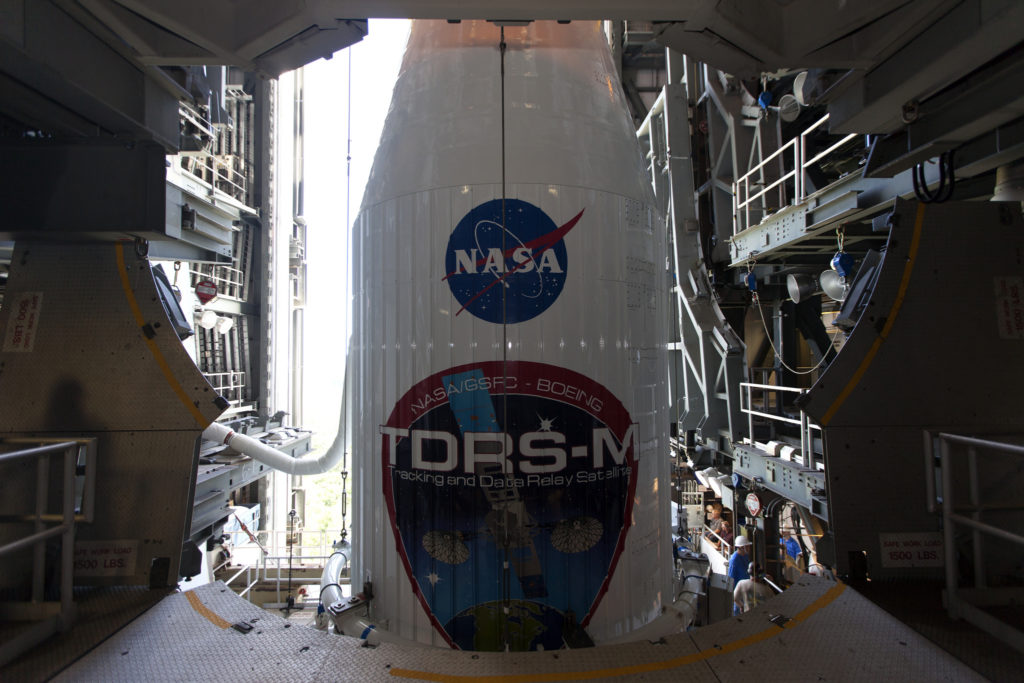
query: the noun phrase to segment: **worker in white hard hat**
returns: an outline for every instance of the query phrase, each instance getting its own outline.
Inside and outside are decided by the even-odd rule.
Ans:
[[[738,535],[735,539],[734,546],[735,550],[730,558],[728,566],[728,576],[733,579],[734,586],[743,580],[750,578],[748,567],[750,560],[749,555],[751,543],[745,535]]]

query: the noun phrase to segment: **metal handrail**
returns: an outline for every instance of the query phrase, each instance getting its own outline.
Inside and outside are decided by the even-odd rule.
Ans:
[[[32,577],[32,601],[27,605],[36,606],[44,601],[45,541],[52,537],[61,536],[60,585],[60,608],[58,613],[28,629],[25,633],[0,645],[0,667],[57,632],[69,629],[74,616],[73,593],[73,572],[75,525],[75,490],[76,462],[79,446],[74,440],[0,453],[0,463],[7,463],[27,458],[37,458],[35,516],[34,533],[0,546],[0,558],[32,546],[34,550]],[[49,455],[60,452],[64,454],[62,478],[62,494],[61,523],[46,530],[46,512],[49,484]]]
[[[281,603],[281,580],[290,581],[289,577],[282,577],[281,573],[282,569],[282,561],[290,561],[289,556],[265,556],[262,561],[264,569],[263,575],[265,580],[271,580],[268,574],[266,565],[268,560],[274,560],[276,565],[275,589],[276,593],[276,602]],[[308,556],[303,559],[314,559],[325,560],[329,559],[330,555],[324,555],[322,556]],[[291,569],[291,564],[289,563],[286,568]]]
[[[727,542],[718,534],[705,525],[704,529],[705,533],[705,536],[711,536],[718,540],[720,544],[718,551],[727,559],[732,555],[732,544]]]
[[[1024,457],[1024,447],[972,437],[941,432],[936,435],[925,432],[925,442],[927,459],[926,475],[934,483],[933,435],[939,443],[946,585],[945,598],[948,613],[952,619],[963,618],[1024,653],[1024,632],[976,607],[960,596],[958,563],[954,539],[957,524],[972,530],[973,564],[976,589],[986,589],[985,564],[982,543],[982,534],[1024,546],[1024,536],[1009,530],[979,520],[984,506],[981,501],[978,471],[978,452],[998,453]],[[965,446],[968,465],[968,488],[970,516],[958,514],[953,501],[954,488],[951,444]],[[1019,509],[1023,506],[1010,506]]]
[[[768,192],[789,181],[793,180],[793,190],[792,199],[783,194],[783,200],[792,205],[800,204],[808,198],[804,180],[807,169],[835,152],[856,137],[856,134],[848,134],[811,158],[807,159],[807,138],[812,132],[825,125],[829,118],[828,113],[797,135],[788,141],[733,183],[734,213],[733,236],[751,227],[750,214],[750,206]],[[751,196],[750,191],[750,178],[756,175],[763,175],[767,165],[792,148],[794,158],[793,169]],[[762,203],[761,214],[766,211]],[[760,223],[766,217],[762,216]],[[743,197],[741,201],[741,188]]]
[[[262,553],[258,564],[243,564],[224,584],[229,586],[245,573],[246,587],[237,594],[241,597],[245,597],[251,601],[251,590],[260,582],[274,582],[277,602],[280,602],[281,582],[288,579],[282,572],[291,560],[291,566],[307,567],[315,565],[310,561],[322,561],[330,558],[334,543],[340,536],[340,529],[296,529],[290,532],[284,529],[269,530],[265,529],[255,532],[269,552]],[[292,544],[291,558],[287,552],[287,536],[315,537],[317,541],[310,543]],[[275,569],[275,576],[270,574],[270,569]],[[311,550],[315,554],[304,554]],[[223,563],[218,569],[223,568]]]
[[[238,595],[251,600],[250,590],[261,581],[275,583],[276,602],[281,602],[281,583],[288,580],[287,576],[282,576],[282,569],[291,567],[282,565],[292,559],[288,555],[270,556],[264,555],[257,566],[249,565],[241,566],[234,574],[224,581],[225,586],[229,586],[244,573],[246,577],[246,587]],[[320,556],[307,556],[303,559],[327,560],[331,555],[322,555]],[[275,576],[270,577],[268,563],[274,564],[276,569]],[[255,568],[257,577],[252,580],[252,573]]]
[[[750,207],[753,202],[764,197],[771,190],[792,179],[794,183],[794,198],[801,196],[802,192],[801,186],[802,172],[798,173],[797,169],[803,170],[798,163],[803,151],[802,146],[803,139],[801,135],[792,139],[780,147],[754,167],[733,184],[734,206],[736,217],[742,210],[744,216],[743,229],[750,227]],[[750,178],[755,175],[763,175],[767,165],[788,150],[792,148],[794,159],[794,170],[784,174],[770,184],[761,188],[756,194],[750,196]],[[734,218],[734,235],[742,231]],[[740,200],[740,189],[742,185],[744,199]],[[762,214],[766,211],[762,200]],[[786,195],[782,193],[782,199],[787,200]]]
[[[754,410],[752,400],[753,390],[759,390],[763,392],[772,391],[795,393],[802,395],[808,393],[806,389],[767,384],[760,384],[745,382],[740,384],[741,390],[740,399],[741,403],[740,410],[748,416],[748,431],[750,443],[754,444],[753,416],[757,415],[775,421],[791,424],[800,425],[801,453],[805,460],[804,465],[811,469],[817,468],[813,449],[813,438],[811,434],[813,430],[821,431],[821,426],[811,421],[805,412],[801,409],[799,419]],[[744,406],[744,396],[746,400]]]
[[[829,120],[829,114],[827,114],[803,131],[799,136],[800,144],[800,160],[801,178],[805,169],[823,159],[857,136],[856,134],[848,134],[840,140],[816,155],[809,160],[805,158],[806,148],[806,138],[811,132],[824,125]],[[806,197],[803,193],[803,184],[801,183],[800,191],[797,196],[797,201],[803,201]]]
[[[256,532],[272,555],[285,552],[290,544],[297,557],[301,556],[307,559],[325,555],[329,555],[328,550],[332,547],[335,540],[340,537],[340,530],[334,529],[321,530],[317,529],[296,529],[290,533],[287,529],[264,530]],[[286,543],[289,535],[300,537],[305,541],[311,537],[315,538],[315,541],[292,544]],[[313,556],[301,555],[304,550],[314,550],[318,552]]]
[[[229,578],[224,581],[225,586],[230,586],[241,574],[246,573],[246,587],[238,593],[239,597],[245,597],[251,601],[250,591],[259,581],[259,574],[257,566],[257,578],[250,581],[253,568],[253,565],[245,565],[240,567],[238,571]],[[219,569],[224,567],[229,563],[225,562],[215,569],[215,573]]]

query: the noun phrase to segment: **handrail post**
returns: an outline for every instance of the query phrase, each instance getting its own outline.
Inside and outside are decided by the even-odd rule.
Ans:
[[[925,465],[925,470],[926,508],[929,513],[934,513],[936,509],[935,475],[934,458],[934,440],[931,433],[926,430],[923,433]]]
[[[810,436],[807,416],[805,412],[801,409],[800,414],[801,423],[800,427],[801,437],[801,449],[804,460],[804,466],[813,469],[814,467],[814,461],[810,446]]]
[[[73,444],[67,447],[64,454],[63,483],[63,522],[61,572],[61,618],[60,629],[64,631],[70,628],[72,616],[74,539],[75,535],[74,521],[75,515],[74,503],[77,445]]]
[[[732,199],[733,221],[733,236],[737,235],[741,231],[740,227],[739,208],[739,181],[733,181],[732,186]]]
[[[957,578],[952,513],[953,506],[952,495],[952,466],[948,442],[944,438],[941,443],[942,508],[946,583],[946,605],[951,617],[958,618],[959,612],[957,594]]]
[[[34,525],[34,532],[39,533],[45,530],[45,524],[42,519],[48,504],[48,490],[49,456],[45,454],[38,457],[37,463],[36,492],[36,517]],[[44,597],[45,549],[45,543],[36,543],[33,547],[32,594],[31,601],[43,603]]]
[[[747,383],[746,389],[748,416],[748,436],[751,446],[755,444],[752,407],[752,387]]]
[[[976,521],[980,521],[981,516],[980,503],[980,496],[977,466],[977,454],[976,447],[968,446],[967,456],[969,479],[969,495],[972,508],[971,517]],[[972,531],[973,551],[973,560],[975,579],[975,588],[986,588],[986,582],[984,568],[984,562],[982,554],[982,532],[975,527]]]
[[[749,179],[745,177],[744,182],[745,190],[744,188],[745,214],[744,229],[749,228],[750,226],[750,212],[749,189]]]
[[[804,136],[802,132],[796,139],[796,148],[797,162],[795,168],[797,172],[798,196],[797,203],[804,201],[804,166],[806,157],[805,153]]]

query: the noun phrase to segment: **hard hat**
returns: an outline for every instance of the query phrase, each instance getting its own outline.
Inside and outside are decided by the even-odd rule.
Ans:
[[[743,535],[740,535],[735,538],[734,546],[738,548],[747,546],[752,545],[747,537]]]

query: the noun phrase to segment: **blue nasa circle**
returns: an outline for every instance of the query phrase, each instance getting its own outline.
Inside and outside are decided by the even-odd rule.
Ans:
[[[450,236],[445,257],[445,280],[461,307],[455,315],[467,312],[483,320],[494,323],[516,323],[530,320],[547,310],[557,299],[563,288],[567,273],[567,251],[558,225],[539,208],[525,201],[514,199],[505,199],[505,221],[502,220],[502,199],[496,199],[482,203],[468,212],[459,222]]]

